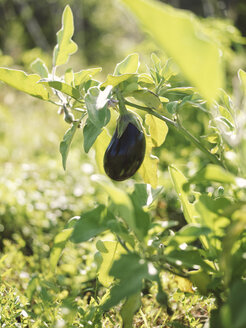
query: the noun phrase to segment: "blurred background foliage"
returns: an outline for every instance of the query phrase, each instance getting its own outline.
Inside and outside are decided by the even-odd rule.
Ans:
[[[50,274],[48,258],[56,235],[64,226],[71,217],[78,215],[85,209],[93,208],[102,195],[90,179],[91,174],[98,173],[92,149],[87,157],[83,152],[82,132],[77,133],[69,156],[67,172],[63,172],[59,150],[59,144],[68,126],[57,114],[55,107],[22,94],[0,83],[0,278],[1,282],[0,293],[2,297],[0,320],[4,317],[9,327],[17,322],[30,324],[30,327],[41,327],[44,322],[50,327],[70,327],[67,322],[77,322],[76,328],[85,316],[83,311],[90,303],[91,296],[95,291],[96,268],[92,264],[96,244],[90,243],[82,247],[69,243],[59,264],[57,275]],[[60,28],[62,12],[66,4],[70,5],[74,15],[75,27],[74,39],[80,49],[71,59],[70,64],[75,71],[88,67],[103,66],[102,78],[113,70],[114,66],[128,54],[135,51],[139,52],[142,64],[141,69],[146,71],[146,63],[150,63],[150,54],[154,51],[161,55],[149,36],[142,33],[133,17],[115,0],[41,0],[0,0],[0,66],[17,67],[30,72],[30,64],[38,57],[42,58],[50,69],[52,52],[56,42],[56,33]],[[237,86],[236,72],[239,67],[246,69],[245,56],[246,15],[246,4],[244,0],[231,1],[203,0],[173,0],[163,1],[176,7],[191,10],[202,18],[207,27],[220,43],[225,55],[225,66],[229,91]],[[207,160],[192,145],[170,129],[165,144],[156,152],[160,158],[160,174],[159,183],[165,186],[162,196],[153,212],[153,218],[157,220],[178,220],[182,226],[183,217],[176,195],[171,185],[167,170],[168,165],[174,163],[186,174],[193,174]],[[205,135],[204,124],[208,119],[205,114],[188,109],[182,115],[183,121],[196,136]],[[184,298],[169,281],[170,286],[175,290],[173,298],[188,303],[180,311],[180,315],[190,327],[198,327],[199,321],[191,310],[194,299]],[[151,297],[146,300],[149,313],[159,320],[161,309],[149,304]],[[196,305],[201,305],[205,312],[212,306],[210,300],[196,299]],[[105,325],[115,327],[110,319]],[[144,313],[137,320],[144,322]],[[208,192],[217,193],[211,186]],[[124,182],[128,187],[132,182]]]

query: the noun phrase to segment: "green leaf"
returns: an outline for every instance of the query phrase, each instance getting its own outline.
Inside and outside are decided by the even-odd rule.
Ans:
[[[80,243],[86,241],[95,236],[108,229],[108,224],[107,226],[108,221],[113,220],[115,220],[113,214],[109,211],[107,209],[104,205],[99,205],[99,206],[92,210],[82,214],[75,224],[73,230],[71,237],[71,241],[75,243]]]
[[[159,187],[155,189],[152,188],[150,184],[139,183],[135,183],[134,186],[134,190],[131,195],[131,197],[132,201],[135,206],[143,207],[145,208],[150,206],[157,198],[160,194],[162,190],[162,187]]]
[[[142,283],[144,278],[151,278],[151,274],[149,274],[149,267],[147,262],[140,258],[137,254],[132,253],[130,254],[125,254],[121,255],[120,259],[114,262],[110,271],[109,274],[116,278],[119,282],[117,285],[113,286],[110,292],[110,297],[102,306],[102,310],[107,310],[117,304],[123,299],[139,292],[142,288]]]
[[[188,224],[201,224],[201,217],[195,206],[195,202],[191,203],[190,204],[189,197],[189,193],[184,190],[183,186],[187,183],[187,179],[186,178],[178,169],[173,166],[169,166],[169,172],[176,192],[180,200],[184,216]],[[208,243],[207,239],[203,236],[201,236],[200,239],[203,244],[204,248],[208,248]],[[197,198],[199,194],[191,194]]]
[[[132,295],[126,299],[126,300],[122,306],[121,309],[120,314],[122,318],[123,326],[125,328],[132,328],[133,326],[133,319],[134,315],[139,309],[141,305],[141,294],[139,293],[135,293],[137,294]]]
[[[154,142],[156,147],[157,147],[161,146],[164,142],[166,138],[168,131],[168,127],[166,123],[155,117],[153,115],[147,114],[145,117],[145,123],[149,126],[149,130],[151,137]]]
[[[68,68],[65,73],[64,77],[65,81],[66,84],[72,86],[73,88],[74,84],[74,73],[72,69],[73,68]]]
[[[109,196],[110,200],[112,201],[114,214],[117,216],[121,217],[130,228],[134,231],[136,231],[136,226],[134,214],[134,208],[130,198],[127,193],[119,188],[118,188],[111,183],[108,179],[104,178],[104,176],[94,175],[93,177],[95,182],[99,184],[106,191]]]
[[[186,220],[189,224],[193,223],[195,224],[200,223],[200,220],[197,220],[197,216],[198,218],[199,216],[195,209],[194,204],[189,202],[188,192],[187,194],[183,189],[183,185],[187,183],[187,179],[186,178],[178,169],[173,166],[169,166],[169,171],[173,184],[181,202],[182,207],[184,215]]]
[[[70,85],[64,82],[58,81],[48,81],[43,79],[38,82],[42,84],[43,84],[62,92],[63,93],[75,99],[80,99],[81,96],[79,91],[77,90],[79,89],[74,88]]]
[[[192,95],[195,91],[196,90],[192,87],[176,87],[172,88],[168,88],[165,90],[165,94],[168,93],[176,93],[174,94],[178,93],[179,95],[179,93],[183,94],[183,93],[187,94],[191,94]]]
[[[133,53],[133,54],[128,55],[124,60],[116,65],[115,70],[113,75],[117,76],[128,73],[137,73],[139,65],[139,57],[137,53]]]
[[[173,242],[179,244],[186,243],[190,243],[195,241],[195,240],[199,239],[201,235],[208,235],[211,233],[211,229],[207,227],[204,227],[200,225],[196,224],[189,224],[187,225],[186,225],[177,232],[176,231],[175,235],[170,238],[169,243],[169,244]]]
[[[246,325],[246,315],[245,317],[246,309],[246,301],[245,297],[246,291],[246,285],[245,281],[236,281],[232,287],[228,300],[230,311],[230,315],[231,323],[230,327],[237,328],[244,328]]]
[[[225,232],[225,228],[227,227],[230,221],[225,215],[227,207],[228,209],[232,204],[229,199],[222,197],[214,199],[207,195],[201,195],[199,198],[199,202],[196,202],[194,205],[201,219],[201,224],[208,227],[213,231],[216,237],[214,241],[211,237],[209,241],[210,243],[210,247],[214,247],[215,249],[220,250],[221,248],[221,241],[217,238],[224,236]]]
[[[85,124],[83,129],[84,145],[84,151],[87,153],[93,145],[97,138],[100,134],[102,131],[102,129],[101,128],[96,126],[91,122],[89,118],[87,118],[87,120]]]
[[[142,90],[134,90],[134,91],[127,94],[126,96],[135,98],[137,101],[152,109],[154,109],[160,111],[163,109],[163,106],[158,96],[154,93],[149,90],[145,90],[141,89]],[[124,95],[124,92],[123,93]]]
[[[64,10],[63,12],[62,19],[62,28],[58,31],[57,36],[57,44],[54,49],[53,56],[53,62],[54,66],[59,66],[67,63],[68,60],[70,56],[71,55],[77,51],[77,46],[75,42],[71,40],[72,36],[73,36],[74,30],[73,15],[70,7],[67,5]]]
[[[210,272],[214,271],[212,267],[204,260],[197,249],[193,250],[188,250],[172,249],[171,247],[171,252],[167,247],[165,257],[168,262],[176,266],[180,266],[182,268],[192,269],[191,268],[197,269],[201,268],[206,272]]]
[[[155,146],[152,141],[151,136],[147,135],[145,135],[146,141],[146,148],[145,157],[143,162],[138,171],[138,172],[142,177],[144,181],[144,182],[149,184],[154,188],[156,188],[158,183],[158,178],[157,174],[158,168],[159,158],[153,155],[152,154],[152,148]]]
[[[107,86],[103,91],[98,87],[91,87],[88,91],[85,97],[85,101],[89,118],[92,124],[100,128],[104,126],[109,122],[110,118],[110,112],[108,108],[108,100],[109,100],[112,88],[111,86]]]
[[[246,72],[241,69],[239,69],[238,73],[238,77],[241,84],[242,89],[245,95],[246,95]]]
[[[104,88],[110,85],[114,87],[127,80],[135,76],[135,74],[125,74],[118,76],[116,76],[109,74],[107,77],[105,82],[100,85],[101,88]]]
[[[31,65],[32,70],[36,73],[38,74],[43,78],[48,78],[48,73],[49,75],[48,68],[47,69],[46,64],[39,58],[37,58]]]
[[[109,287],[114,280],[114,277],[111,275],[109,273],[113,263],[120,258],[121,254],[127,253],[126,252],[126,250],[121,246],[119,242],[111,241],[98,241],[97,244],[97,248],[98,250],[101,254],[102,258],[102,262],[100,266],[99,271],[98,278],[101,284],[106,287]]]
[[[74,83],[75,87],[81,86],[80,85],[85,83],[89,80],[95,75],[100,72],[101,72],[102,68],[100,67],[96,68],[91,68],[79,71],[79,72],[74,73]]]
[[[134,185],[134,190],[130,196],[131,199],[134,207],[134,212],[136,229],[136,233],[139,239],[142,241],[147,234],[150,227],[150,217],[147,211],[149,207],[158,196],[162,188],[152,189],[150,184],[140,184],[140,183]]]
[[[5,67],[0,67],[0,80],[17,89],[28,94],[33,96],[44,100],[48,100],[49,99],[49,95],[47,91],[42,85],[38,84],[39,79],[40,81],[40,76],[36,74],[32,74],[28,75],[23,71],[19,70],[4,68]]]
[[[199,91],[201,95],[211,102],[216,97],[218,89],[222,87],[223,79],[223,72],[218,45],[209,38],[205,33],[205,29],[195,16],[188,12],[176,9],[156,1],[144,0],[122,0],[133,12],[163,50],[177,63],[184,75]]]
[[[60,144],[60,152],[62,156],[62,162],[64,170],[66,170],[66,164],[67,158],[71,143],[76,131],[79,124],[79,122],[74,122],[71,128],[67,130],[65,134],[61,143]]]
[[[235,183],[235,176],[221,167],[213,164],[208,164],[208,165],[199,171],[192,177],[189,180],[189,184],[193,183],[197,183],[207,181],[213,181],[221,183],[227,183],[231,184]]]
[[[103,129],[102,133],[99,136],[96,140],[94,144],[94,148],[96,152],[95,158],[97,163],[97,165],[101,174],[105,174],[103,162],[104,158],[105,151],[109,144],[111,139],[106,129]]]
[[[65,246],[73,231],[73,228],[68,228],[70,229],[65,229],[56,235],[54,242],[54,246],[52,248],[50,256],[50,264],[52,271],[55,271],[57,264],[63,249],[64,249]]]

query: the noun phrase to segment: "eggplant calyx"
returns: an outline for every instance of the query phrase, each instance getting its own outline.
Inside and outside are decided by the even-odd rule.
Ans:
[[[142,132],[143,130],[141,123],[139,119],[136,115],[129,111],[126,112],[128,113],[119,116],[117,123],[117,138],[120,138],[126,129],[129,123],[133,124],[138,130]]]

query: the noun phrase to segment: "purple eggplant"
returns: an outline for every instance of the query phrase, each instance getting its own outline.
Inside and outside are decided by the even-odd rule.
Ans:
[[[118,181],[122,181],[127,179],[134,175],[141,165],[144,159],[146,146],[145,136],[142,130],[133,123],[129,122],[126,126],[122,134],[119,136],[119,130],[117,127],[112,138],[105,152],[104,159],[104,169],[107,175],[112,179]]]

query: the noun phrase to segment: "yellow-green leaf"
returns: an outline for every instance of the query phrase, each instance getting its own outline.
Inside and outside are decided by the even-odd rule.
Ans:
[[[28,94],[33,96],[44,100],[48,100],[49,96],[48,92],[45,88],[45,87],[37,83],[40,79],[40,75],[34,74],[27,75],[24,71],[0,67],[0,80],[17,89]]]
[[[74,73],[74,82],[75,86],[78,86],[86,82],[96,74],[100,72],[101,72],[102,68],[100,67],[96,67],[98,68],[91,68]]]
[[[241,69],[239,69],[238,74],[239,79],[243,90],[245,95],[246,95],[246,72]]]
[[[101,254],[103,259],[99,269],[99,273],[98,278],[100,282],[103,286],[108,287],[110,286],[114,279],[113,277],[109,275],[109,272],[112,266],[113,262],[119,259],[121,255],[122,254],[126,253],[126,250],[121,246],[119,242],[111,241],[100,241],[97,243],[97,247]]]
[[[67,95],[75,99],[79,99],[80,97],[80,91],[79,93],[78,89],[74,88],[70,85],[66,83],[59,81],[50,81],[40,80],[39,84],[40,83],[43,84],[62,92]]]
[[[59,66],[67,63],[68,60],[70,56],[71,55],[77,51],[77,46],[75,42],[70,39],[72,38],[74,31],[73,15],[69,5],[67,5],[64,10],[62,17],[62,27],[57,33],[57,44],[54,49],[53,60],[55,66]]]
[[[117,64],[114,73],[114,75],[118,76],[123,74],[130,73],[136,73],[138,69],[139,65],[139,56],[137,53],[133,53],[133,54],[128,55],[123,61]]]
[[[138,172],[142,177],[144,181],[144,182],[149,184],[154,188],[156,188],[158,183],[158,177],[157,173],[158,169],[158,165],[159,159],[151,153],[154,145],[153,145],[151,137],[147,135],[146,138],[146,152],[144,160],[138,171]]]
[[[101,86],[101,87],[105,87],[109,85],[113,86],[114,87],[121,83],[122,82],[127,80],[131,77],[135,75],[136,74],[123,74],[119,76],[116,76],[109,74],[106,79],[106,80]]]
[[[168,129],[167,124],[163,121],[153,116],[154,115],[147,114],[145,118],[145,121],[148,126],[149,126],[149,130],[151,137],[154,142],[156,147],[157,147],[161,146],[164,142],[166,138],[167,132],[168,134]]]
[[[54,245],[51,251],[50,258],[50,262],[51,268],[54,272],[55,271],[58,261],[63,250],[65,246],[73,231],[73,228],[68,228],[70,229],[65,229],[61,231],[58,235],[57,234],[54,241]]]
[[[201,95],[210,101],[216,97],[218,89],[222,87],[223,83],[223,73],[219,49],[217,44],[211,40],[205,32],[205,29],[196,17],[187,11],[175,9],[168,5],[152,0],[122,0],[132,11],[138,18],[143,25],[151,34],[153,38],[164,51],[176,62],[186,78],[198,89]]]
[[[106,149],[108,146],[110,141],[110,137],[106,129],[103,129],[102,133],[99,135],[94,144],[94,146],[96,153],[95,157],[99,170],[100,173],[105,174],[103,163],[104,154]]]

